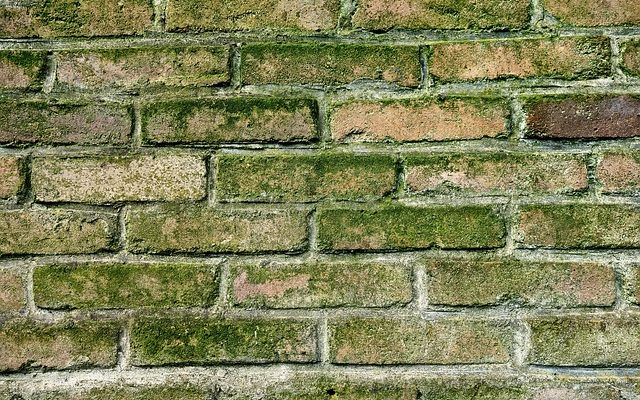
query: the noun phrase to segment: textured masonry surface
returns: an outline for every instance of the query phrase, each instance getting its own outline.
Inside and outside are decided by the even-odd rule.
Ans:
[[[640,394],[640,1],[631,0],[0,0],[0,400],[296,400],[638,400]]]

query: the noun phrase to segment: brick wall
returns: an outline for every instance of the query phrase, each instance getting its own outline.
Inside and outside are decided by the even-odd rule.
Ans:
[[[635,0],[247,0],[3,0],[0,11],[0,400],[404,399],[427,400],[631,400],[640,398],[640,173],[640,4]]]

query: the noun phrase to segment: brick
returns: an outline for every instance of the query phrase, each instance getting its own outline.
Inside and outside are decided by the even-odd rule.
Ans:
[[[4,50],[0,52],[0,88],[11,89],[37,89],[41,87],[46,75],[46,59],[47,53],[44,51],[32,51]],[[0,7],[0,16],[2,12]]]
[[[300,252],[307,244],[307,211],[292,209],[272,209],[258,208],[218,209],[194,205],[175,205],[169,204],[147,207],[139,207],[131,208],[126,217],[126,225],[128,240],[127,248],[131,251],[137,253],[147,252],[152,253],[186,252],[197,253],[215,253],[238,252],[246,253],[267,252]]]
[[[305,263],[243,263],[233,266],[231,273],[231,297],[234,304],[245,307],[282,308],[351,307],[385,307],[406,304],[412,300],[412,278],[410,269],[400,264],[387,264],[380,262],[307,262]]]
[[[65,87],[80,89],[127,88],[164,85],[171,86],[203,85],[208,86],[229,82],[229,48],[224,46],[193,47],[141,48],[127,48],[92,50],[74,50],[57,52],[57,81]]]
[[[21,311],[26,305],[25,289],[22,277],[14,271],[2,269],[0,269],[0,288],[2,289],[0,292],[0,313],[13,312]]]
[[[632,194],[640,192],[640,153],[632,151],[620,150],[614,150],[603,153],[602,158],[597,167],[596,174],[601,184],[602,191],[605,193],[615,193]]]
[[[36,394],[32,399],[37,400],[104,400],[125,399],[148,400],[205,400],[210,398],[207,390],[188,384],[166,384],[165,383],[152,386],[147,385],[123,384],[117,385],[113,384],[100,387],[90,388],[77,388],[65,390],[58,390],[41,392]]]
[[[32,189],[36,199],[43,202],[70,202],[111,203],[121,201],[182,201],[203,199],[206,195],[206,170],[204,157],[200,155],[173,153],[159,153],[155,154],[101,156],[91,157],[50,157],[34,159],[32,166]]]
[[[584,191],[588,188],[587,167],[587,155],[547,153],[478,152],[474,154],[464,153],[449,153],[411,154],[405,155],[406,175],[405,180],[408,192],[425,193],[440,193],[444,194],[457,193],[488,195],[553,193],[558,194]]]
[[[354,318],[329,321],[330,361],[339,364],[359,364],[376,365],[399,364],[482,364],[504,363],[509,362],[512,344],[511,329],[505,323],[474,320],[463,320],[445,319],[435,320],[363,318]]]
[[[640,247],[640,208],[632,205],[606,204],[595,205],[579,204],[529,204],[521,207],[519,222],[519,229],[520,243],[527,247],[534,246],[552,248],[580,249],[599,248],[635,248]]]
[[[629,75],[634,76],[640,76],[640,40],[631,40],[621,44],[621,67],[623,71]]]
[[[461,140],[480,139],[484,137],[498,137],[507,135],[507,105],[503,100],[489,98],[481,99],[450,98],[445,100],[435,99],[412,100],[359,101],[340,104],[334,107],[330,117],[330,126],[333,140],[340,142],[367,142],[388,141],[407,142]]]
[[[130,264],[114,263],[90,263],[88,264],[55,264],[40,266],[34,270],[33,287],[35,303],[38,307],[48,309],[125,309],[132,308],[205,307],[213,305],[217,290],[214,267],[201,264],[171,263],[134,263]]]
[[[526,106],[528,130],[525,135],[527,137],[545,139],[605,139],[633,137],[640,135],[640,99],[632,96],[584,96],[564,96],[536,97],[526,100]]]
[[[271,0],[260,0],[248,2],[240,0],[216,0],[212,1],[192,0],[172,0],[168,2],[167,15],[167,29],[174,32],[203,31],[228,31],[261,30],[266,29],[308,32],[333,30],[337,25],[340,9],[340,0],[314,0],[310,1],[298,0],[289,1]]]
[[[315,101],[309,99],[261,97],[244,96],[224,99],[194,99],[167,101],[147,104],[142,107],[143,143],[150,144],[185,143],[191,144],[196,143],[210,144],[219,143],[278,142],[308,142],[318,138],[316,123],[317,107]]]
[[[370,208],[321,208],[318,212],[318,245],[321,250],[328,251],[359,250],[371,251],[376,250],[403,250],[437,248],[444,249],[473,249],[502,247],[505,243],[505,223],[494,206],[434,206],[412,207],[393,205]]]
[[[0,324],[0,372],[11,372],[26,371],[38,369],[49,370],[81,369],[88,368],[106,368],[115,366],[117,359],[117,347],[119,331],[119,326],[113,322],[88,320],[82,321],[65,321],[53,324],[49,324],[27,320],[13,320]]]
[[[107,0],[34,0],[25,5],[12,6],[8,5],[0,6],[0,37],[18,38],[23,37],[38,37],[51,38],[55,37],[140,35],[152,28],[153,16],[153,4],[147,0],[123,0],[119,2],[114,2]]]
[[[385,31],[393,29],[436,29],[513,30],[524,28],[529,24],[529,2],[525,0],[508,1],[500,0],[406,0],[399,2],[392,0],[363,0],[358,2],[357,8],[353,16],[353,27],[376,31]]]
[[[428,287],[425,291],[429,304],[456,306],[481,306],[505,304],[515,304],[527,306],[548,307],[612,306],[616,300],[615,277],[614,270],[607,265],[589,262],[533,262],[514,260],[448,260],[429,260],[425,263],[428,277]]]
[[[132,114],[128,106],[122,104],[97,102],[91,103],[49,103],[42,101],[0,101],[0,143],[27,143],[40,145],[53,144],[110,145],[122,145],[128,143],[132,130]]]
[[[531,39],[469,42],[461,43],[442,43],[431,46],[429,73],[439,82],[443,83],[487,79],[526,78],[591,79],[609,75],[611,71],[610,62],[610,40],[605,37],[589,37],[587,38],[558,38],[550,40]]]
[[[377,80],[408,87],[416,87],[420,84],[421,72],[418,46],[396,46],[345,44],[276,44],[249,44],[242,47],[242,79],[245,84],[308,84],[341,85],[360,80]]]
[[[61,209],[21,209],[0,211],[0,255],[38,254],[43,255],[92,253],[111,250],[115,248],[117,240],[117,221],[116,214],[88,211]]]
[[[624,314],[622,315],[605,314],[601,315],[578,315],[550,317],[541,317],[530,319],[532,349],[528,357],[528,362],[539,365],[566,366],[632,366],[640,364],[640,320],[636,316]]]
[[[7,199],[17,196],[19,194],[23,187],[22,161],[21,157],[6,155],[8,156],[0,156],[0,198]]]
[[[142,318],[134,321],[131,331],[131,339],[132,363],[137,366],[148,366],[190,364],[207,365],[205,364],[250,363],[258,364],[279,362],[298,363],[314,362],[317,358],[316,353],[315,324],[311,321],[284,319],[267,320],[263,319],[223,319],[193,316],[180,318]]]
[[[324,199],[341,200],[373,200],[378,199],[392,192],[395,187],[396,175],[395,159],[391,156],[370,154],[366,155],[358,155],[346,153],[324,152],[310,155],[290,154],[251,155],[222,154],[218,159],[216,194],[220,201],[237,201],[296,202],[315,201]]]
[[[633,0],[612,1],[604,0],[544,0],[544,6],[547,11],[562,22],[569,25],[586,27],[595,26],[620,25],[638,25],[640,22],[640,3]]]

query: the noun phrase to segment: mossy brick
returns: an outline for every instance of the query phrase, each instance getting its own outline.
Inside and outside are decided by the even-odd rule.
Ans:
[[[92,388],[76,388],[45,391],[36,393],[32,398],[34,400],[113,400],[124,399],[147,400],[205,400],[210,399],[211,392],[207,390],[191,384],[183,384],[161,383],[156,385],[116,384],[109,384]]]
[[[229,208],[219,209],[199,205],[177,204],[164,205],[132,207],[127,214],[125,223],[127,231],[127,248],[134,253],[168,253],[173,252],[190,253],[222,253],[235,252],[246,253],[269,252],[301,252],[307,244],[307,225],[308,211],[293,209],[271,209],[255,207],[247,208]]]
[[[584,191],[588,188],[587,165],[587,155],[578,154],[502,152],[477,152],[473,154],[465,153],[432,153],[426,154],[410,153],[405,156],[405,180],[408,193],[438,193],[443,194],[458,193],[484,195],[497,195],[512,194],[523,195],[547,193],[556,194],[569,194]]]
[[[171,32],[229,31],[264,30],[302,32],[328,31],[336,28],[340,12],[340,0],[316,0],[312,1],[298,0],[257,0],[248,2],[240,0],[216,0],[212,1],[192,0],[170,0],[168,4],[166,17],[167,23],[167,30]]]
[[[624,285],[625,294],[629,296],[629,300],[634,304],[640,304],[640,264],[636,263],[631,264],[625,280]]]
[[[640,208],[634,205],[614,204],[586,204],[572,203],[570,204],[528,204],[521,206],[518,225],[519,229],[518,233],[520,245],[526,247],[558,248],[571,249],[626,248],[640,248]]]
[[[9,89],[36,89],[41,88],[46,75],[46,69],[47,55],[46,51],[16,50],[2,50],[0,53],[0,88]],[[2,12],[0,8],[0,16]]]
[[[31,174],[32,190],[36,200],[44,202],[68,202],[111,203],[123,201],[189,201],[203,199],[206,195],[206,173],[205,156],[186,153],[158,153],[153,154],[99,156],[81,157],[38,157],[33,160]]]
[[[622,150],[610,150],[602,154],[596,169],[596,175],[601,185],[601,190],[606,193],[634,194],[640,192],[640,152],[620,149]]]
[[[439,205],[415,207],[411,206],[390,205],[367,208],[353,208],[327,207],[319,209],[317,217],[318,229],[318,246],[322,251],[362,250],[366,251],[385,250],[404,250],[438,248],[443,249],[475,249],[503,247],[505,243],[506,230],[504,221],[495,207],[475,205],[467,206],[449,206]]]
[[[141,318],[134,321],[131,328],[131,362],[137,366],[230,364],[245,363],[257,364],[266,363],[307,363],[316,361],[316,326],[312,320],[275,319],[221,319],[213,317],[204,317],[192,316],[185,317]]]
[[[346,318],[329,321],[330,362],[338,364],[378,365],[401,364],[432,364],[436,365],[457,364],[485,364],[508,363],[512,349],[512,330],[505,322],[497,321],[450,319],[431,320],[390,318]]]
[[[533,39],[440,43],[431,45],[429,59],[429,74],[442,83],[481,80],[520,78],[591,79],[608,76],[611,72],[610,61],[611,52],[609,37],[581,37],[575,38]]]
[[[270,263],[241,263],[231,268],[231,281],[230,296],[234,304],[243,307],[276,308],[360,307],[385,307],[408,304],[412,299],[412,276],[411,269],[404,265],[397,263],[367,262],[317,262],[293,263],[274,262]]]
[[[68,320],[51,324],[29,320],[18,319],[4,322],[0,324],[0,372],[12,372],[36,370],[60,370],[94,368],[106,368],[115,367],[117,360],[117,348],[120,325],[110,321],[97,321],[93,320],[75,321]]]
[[[525,98],[525,111],[527,115],[527,130],[525,134],[526,138],[551,139],[613,139],[634,137],[640,135],[640,99],[634,96],[626,95],[617,96],[595,95],[585,95],[563,96],[536,96]]]
[[[0,143],[7,144],[34,144],[38,145],[57,144],[104,145],[123,145],[129,142],[132,130],[132,113],[129,106],[123,104],[106,102],[81,103],[34,101],[23,101],[1,100],[0,105]]]
[[[140,35],[152,28],[153,16],[153,3],[148,0],[123,0],[119,2],[114,2],[107,0],[33,0],[24,5],[6,5],[0,6],[0,37],[11,38],[41,37],[45,38],[66,37],[78,37]]]
[[[394,156],[373,154],[360,155],[349,153],[324,152],[313,154],[294,154],[288,153],[252,155],[223,154],[218,157],[216,177],[216,193],[219,201],[243,202],[305,202],[325,199],[340,200],[373,200],[378,199],[392,192],[396,183],[396,162]]]
[[[33,274],[33,292],[36,306],[47,309],[120,309],[186,307],[208,307],[214,304],[217,291],[216,268],[205,264],[169,263],[77,263],[75,264],[50,264],[36,267]]]
[[[445,99],[427,98],[428,99],[410,100],[355,101],[335,105],[330,112],[330,127],[333,140],[340,142],[379,142],[384,141],[407,142],[463,140],[480,139],[486,137],[492,138],[506,136],[507,130],[508,105],[504,100],[495,98],[449,98]]]
[[[596,307],[613,306],[616,297],[615,276],[613,269],[605,264],[590,262],[534,262],[511,259],[499,260],[489,260],[445,259],[443,260],[426,260],[427,286],[425,293],[429,304],[453,306],[484,306],[506,304],[552,308],[583,307]]]
[[[361,80],[378,80],[406,87],[416,87],[420,84],[421,72],[419,50],[418,46],[398,46],[347,44],[285,43],[286,44],[259,43],[242,46],[242,81],[246,84],[305,84],[342,85]]]
[[[620,45],[621,49],[621,69],[627,74],[635,77],[640,76],[640,40],[631,40],[624,42]]]
[[[448,30],[514,30],[526,28],[529,22],[529,2],[525,0],[518,0],[512,1],[500,0],[404,0],[400,2],[393,0],[363,0],[358,2],[356,10],[353,16],[353,27],[374,31],[387,31],[392,29],[405,30],[423,30],[427,29]]]
[[[26,294],[25,287],[22,276],[15,271],[6,269],[0,269],[0,313],[19,312],[26,306]]]
[[[605,0],[543,0],[542,5],[546,11],[565,25],[584,27],[592,27],[616,25],[638,25],[640,22],[640,3],[634,0],[611,1]]]
[[[0,255],[12,255],[31,254],[44,255],[67,254],[82,254],[113,250],[116,246],[118,234],[116,213],[63,209],[18,209],[0,211]]]
[[[188,99],[148,103],[142,106],[142,125],[143,143],[148,144],[199,144],[266,142],[308,142],[319,138],[316,124],[317,112],[317,105],[314,100],[301,98],[286,98],[259,96],[243,96],[239,97],[212,99]]]
[[[57,80],[64,88],[81,89],[126,89],[151,86],[207,86],[223,84],[229,81],[229,65],[230,51],[228,46],[191,46],[187,47],[129,48],[60,51],[55,53],[57,65]]]
[[[528,320],[531,328],[531,351],[527,359],[529,363],[537,365],[594,367],[599,366],[633,366],[640,365],[640,319],[632,314],[602,314],[600,315],[575,315],[533,318]]]
[[[24,162],[22,158],[18,156],[4,155],[0,157],[0,199],[8,199],[17,196],[23,188],[24,183],[24,179],[22,171]]]

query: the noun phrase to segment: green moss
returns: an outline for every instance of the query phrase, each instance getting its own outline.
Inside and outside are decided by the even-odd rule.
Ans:
[[[531,393],[530,389],[522,385],[500,381],[473,379],[467,379],[453,380],[440,379],[424,382],[419,382],[417,386],[423,398],[431,400],[525,400],[530,398]]]
[[[37,400],[121,400],[125,399],[148,400],[207,400],[209,394],[206,390],[190,385],[176,385],[174,386],[166,385],[152,387],[138,386],[120,386],[110,385],[105,387],[95,388],[87,390],[59,391],[38,394],[32,399]]]
[[[30,82],[28,86],[31,87],[38,87],[42,85],[46,76],[46,63],[47,51],[30,51],[4,50],[0,52],[0,65],[4,62],[11,64],[21,69],[21,70],[28,78]]]

